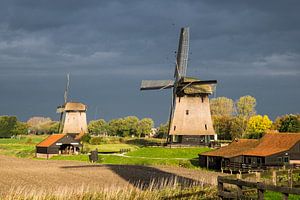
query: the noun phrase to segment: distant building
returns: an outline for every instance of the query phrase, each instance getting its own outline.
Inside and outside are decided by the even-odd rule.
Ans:
[[[44,140],[38,144],[36,146],[36,157],[41,158],[50,158],[55,155],[66,154],[77,154],[79,153],[82,146],[79,142],[80,141],[75,140],[72,136],[64,134],[53,134],[48,137]]]
[[[262,169],[272,167],[295,164],[300,165],[300,133],[266,133],[262,138],[258,140],[254,139],[238,139],[231,142],[228,146],[222,147],[216,150],[199,154],[199,160],[200,166],[212,169],[221,170],[241,171],[251,169]]]
[[[64,108],[65,116],[63,123],[63,129],[62,133],[66,134],[77,135],[81,133],[88,133],[87,123],[87,119],[86,114],[87,107],[85,104],[77,102],[67,102]]]

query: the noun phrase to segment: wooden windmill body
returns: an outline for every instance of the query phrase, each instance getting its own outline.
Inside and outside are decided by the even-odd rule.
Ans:
[[[80,137],[86,133],[88,133],[87,122],[87,117],[86,115],[87,107],[85,104],[78,102],[68,102],[67,98],[69,87],[69,75],[67,75],[67,82],[66,89],[64,95],[64,104],[58,107],[57,109],[57,113],[60,113],[60,116],[59,133],[67,134],[72,136],[75,138],[80,139]]]
[[[211,141],[216,139],[216,135],[213,127],[210,110],[209,100],[208,96],[213,93],[214,87],[217,82],[216,80],[201,81],[196,78],[186,76],[189,46],[189,28],[181,28],[180,37],[174,76],[175,80],[143,80],[141,86],[141,90],[151,90],[172,88],[173,90],[171,109],[169,120],[169,128],[168,132],[169,136],[169,141],[172,143],[179,142],[177,143],[196,144],[207,144]]]

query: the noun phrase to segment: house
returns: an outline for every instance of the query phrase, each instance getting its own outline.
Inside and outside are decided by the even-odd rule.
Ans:
[[[271,167],[276,167],[285,165],[294,164],[300,165],[300,133],[266,133],[262,138],[258,140],[254,139],[237,139],[231,142],[228,146],[222,147],[216,150],[199,154],[199,162],[200,166],[213,169],[220,170],[240,171],[252,169],[261,169]]]
[[[36,146],[36,157],[41,158],[50,158],[55,155],[64,154],[78,154],[82,145],[76,140],[71,136],[66,134],[53,134],[48,137],[44,140],[38,144]]]

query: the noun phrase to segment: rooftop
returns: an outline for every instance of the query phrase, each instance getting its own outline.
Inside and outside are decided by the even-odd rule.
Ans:
[[[40,147],[48,147],[55,143],[56,142],[60,139],[64,137],[65,136],[67,135],[65,134],[55,134],[51,135],[42,141],[38,144],[35,146]]]
[[[262,138],[258,140],[254,139],[238,139],[231,142],[228,146],[222,147],[216,150],[208,152],[202,153],[201,155],[213,156],[229,158],[242,155],[253,156],[267,156],[275,154],[286,151],[292,148],[296,143],[300,142],[300,133],[266,133]]]

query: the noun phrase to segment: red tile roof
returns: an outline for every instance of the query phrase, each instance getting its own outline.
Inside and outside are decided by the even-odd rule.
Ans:
[[[200,155],[215,156],[229,158],[242,155],[255,156],[267,156],[275,154],[286,151],[292,148],[296,143],[300,142],[300,133],[266,133],[260,140],[252,139],[241,139],[235,140],[227,146],[221,148],[213,151],[203,153]]]
[[[247,150],[248,151],[243,152],[243,155],[256,156],[267,156],[286,151],[292,148],[296,143],[300,142],[300,133],[267,133],[261,138],[259,143],[255,148]]]
[[[234,140],[227,146],[222,147],[213,151],[202,153],[201,155],[213,156],[222,157],[228,158],[237,156],[241,155],[242,152],[255,147],[256,146],[257,146],[259,141],[255,139],[236,139],[238,140]]]
[[[35,146],[40,147],[48,147],[55,143],[56,142],[60,139],[64,137],[65,136],[67,135],[65,134],[55,134],[51,135]]]

